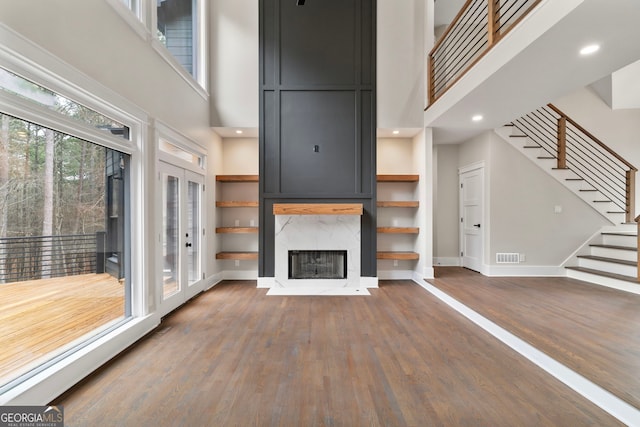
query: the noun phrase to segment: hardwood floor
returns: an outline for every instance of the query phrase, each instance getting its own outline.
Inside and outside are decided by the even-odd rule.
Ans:
[[[477,312],[635,407],[640,409],[640,296],[567,278],[486,277],[462,268],[436,268],[436,279],[429,282]]]
[[[39,280],[18,282],[0,285],[0,384],[4,384],[9,380],[30,370],[52,357],[52,353],[59,354],[79,340],[111,322],[124,317],[124,287],[116,279],[107,274],[90,274]]]
[[[191,426],[553,426],[610,426],[622,424],[458,314],[414,283],[406,281],[381,282],[381,287],[362,297],[293,297],[265,296],[267,289],[256,289],[254,282],[223,282],[167,317],[159,328],[53,403],[64,405],[66,426],[122,425]]]

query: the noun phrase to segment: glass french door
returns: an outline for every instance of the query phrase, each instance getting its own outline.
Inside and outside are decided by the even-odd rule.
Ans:
[[[202,224],[203,188],[204,177],[187,170],[166,163],[160,162],[161,190],[161,211],[162,218],[160,263],[161,267],[160,281],[161,311],[163,315],[173,310],[198,293],[203,290],[204,284],[202,269],[203,228]]]

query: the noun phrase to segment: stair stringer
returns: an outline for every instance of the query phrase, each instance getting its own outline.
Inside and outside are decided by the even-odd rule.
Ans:
[[[621,212],[615,212],[616,206],[611,202],[602,202],[597,200],[601,200],[608,199],[599,191],[594,189],[583,181],[577,181],[580,177],[569,169],[554,169],[557,161],[555,157],[547,158],[552,156],[541,148],[526,148],[539,145],[526,135],[514,135],[513,133],[515,128],[511,126],[504,126],[494,130],[501,138],[514,147],[546,173],[552,177],[602,216],[614,226],[624,223],[625,219],[625,214]]]

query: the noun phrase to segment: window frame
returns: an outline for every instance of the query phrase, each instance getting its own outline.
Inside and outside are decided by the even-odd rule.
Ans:
[[[125,226],[129,244],[129,269],[128,274],[131,296],[130,303],[131,317],[115,328],[93,338],[83,346],[52,360],[30,378],[0,392],[0,405],[13,405],[41,403],[45,404],[59,395],[61,391],[78,382],[96,368],[126,348],[156,326],[160,320],[154,306],[153,291],[148,284],[153,282],[153,264],[144,255],[152,226],[145,221],[149,209],[145,199],[153,197],[153,188],[145,188],[151,181],[148,176],[153,173],[153,161],[148,158],[154,154],[154,149],[145,147],[149,134],[149,119],[145,112],[132,103],[23,37],[0,23],[0,66],[11,72],[112,118],[129,127],[130,131],[129,141],[53,111],[35,102],[4,91],[0,91],[0,108],[4,113],[128,154],[130,158],[129,179],[129,218]]]

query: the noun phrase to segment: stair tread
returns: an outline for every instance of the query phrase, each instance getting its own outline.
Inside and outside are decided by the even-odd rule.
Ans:
[[[557,157],[551,156],[538,156],[537,159],[554,159]]]
[[[538,145],[533,145],[529,146],[523,146],[523,148],[542,148],[542,146]]]
[[[509,135],[509,137],[513,137],[518,138],[527,137],[527,135]]]
[[[638,279],[635,277],[612,273],[602,271],[583,267],[573,266],[568,266],[564,268],[587,273],[601,276],[615,279],[629,282],[638,284]]]
[[[596,192],[599,190],[593,189],[581,189],[578,191],[583,192]]]
[[[622,260],[614,258],[598,256],[590,255],[578,255],[577,258],[587,259],[592,260],[612,263],[616,264],[632,266],[636,266],[638,261],[634,261]]]
[[[602,232],[601,235],[616,236],[636,237],[637,237],[637,232]]]
[[[612,201],[610,200],[594,200],[593,203],[609,203]]]
[[[584,181],[584,179],[582,178],[567,178],[564,180],[569,181]]]
[[[595,247],[620,250],[631,251],[636,251],[636,253],[638,249],[636,247],[628,246],[615,245],[597,244],[591,244],[588,246]]]

